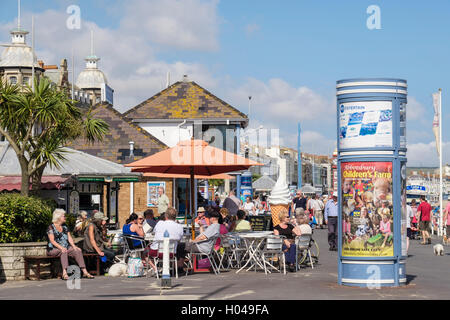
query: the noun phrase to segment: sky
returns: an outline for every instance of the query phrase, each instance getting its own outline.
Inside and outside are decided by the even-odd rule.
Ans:
[[[75,57],[75,77],[84,69],[84,59],[90,52],[90,31],[94,31],[94,52],[100,57],[99,68],[106,74],[109,84],[115,91],[115,108],[123,112],[133,107],[165,88],[168,71],[173,82],[181,80],[185,73],[190,79],[246,114],[249,110],[248,96],[252,96],[249,128],[279,129],[281,144],[295,148],[297,144],[297,123],[301,124],[302,151],[331,155],[336,145],[336,81],[341,79],[367,77],[399,78],[408,80],[407,133],[409,166],[439,166],[432,127],[433,111],[431,94],[442,87],[443,115],[443,151],[444,163],[450,163],[450,111],[448,102],[450,86],[448,58],[450,54],[450,4],[449,0],[417,1],[347,0],[343,1],[325,0],[314,1],[300,0],[269,1],[265,0],[70,0],[22,0],[22,26],[31,31],[31,15],[35,16],[37,58],[48,64],[59,64],[64,57],[71,61],[72,51]],[[0,43],[10,43],[9,31],[17,25],[17,0],[0,0]],[[366,11],[371,4],[380,7],[381,29],[369,29],[367,23],[374,13]],[[66,26],[72,15],[66,11],[72,5],[79,6],[81,22],[79,28],[71,29]]]

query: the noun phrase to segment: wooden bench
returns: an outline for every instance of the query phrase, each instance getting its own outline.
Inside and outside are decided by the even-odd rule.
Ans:
[[[36,279],[41,281],[41,261],[48,261],[53,264],[56,259],[60,259],[60,257],[43,255],[43,256],[24,256],[25,278],[26,280],[30,279],[30,266],[32,263],[36,263]],[[96,257],[96,270],[88,271],[90,273],[99,276],[100,274],[100,262],[101,258],[98,254],[94,253],[83,253],[83,258]],[[53,271],[52,267],[52,277],[56,277]],[[85,266],[88,266],[87,262]]]

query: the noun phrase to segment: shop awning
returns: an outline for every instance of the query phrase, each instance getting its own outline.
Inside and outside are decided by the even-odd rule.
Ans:
[[[176,178],[183,179],[189,179],[191,175],[185,174],[173,174],[153,173],[146,173],[142,176],[146,177],[167,178],[173,178],[178,179]],[[217,179],[228,180],[233,179],[233,176],[226,174],[219,174],[217,175],[209,176],[199,175],[195,175],[194,178],[197,179]]]
[[[6,176],[0,178],[0,191],[21,191],[21,176]],[[41,189],[45,189],[49,190],[54,189],[58,189],[69,179],[58,176],[43,176],[42,179]],[[30,188],[31,190],[31,185]]]

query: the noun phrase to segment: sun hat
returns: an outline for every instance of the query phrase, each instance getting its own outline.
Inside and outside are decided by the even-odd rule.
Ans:
[[[105,220],[105,221],[109,219],[109,218],[105,216],[102,212],[96,212],[94,215],[94,219]]]
[[[199,207],[197,211],[198,213],[202,212],[206,212],[205,211],[204,207]]]

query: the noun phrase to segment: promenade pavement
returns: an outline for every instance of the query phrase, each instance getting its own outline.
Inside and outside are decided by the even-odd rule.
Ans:
[[[432,245],[420,245],[418,240],[411,241],[409,257],[405,266],[408,279],[408,284],[397,288],[386,288],[374,289],[339,286],[337,282],[337,252],[328,252],[327,237],[327,229],[315,231],[314,238],[320,243],[320,262],[313,270],[309,268],[285,275],[277,273],[265,276],[264,272],[249,271],[237,274],[233,271],[223,272],[219,275],[201,273],[172,279],[173,289],[161,290],[157,278],[139,278],[131,279],[124,277],[117,278],[101,276],[91,280],[81,279],[81,288],[70,290],[64,281],[57,279],[38,281],[26,281],[6,282],[0,285],[0,300],[6,299],[19,300],[25,299],[76,300],[188,300],[268,300],[341,299],[345,300],[356,299],[379,299],[383,300],[402,299],[450,299],[450,246],[445,247],[446,252],[444,256],[434,256]],[[440,241],[434,236],[433,244]]]

